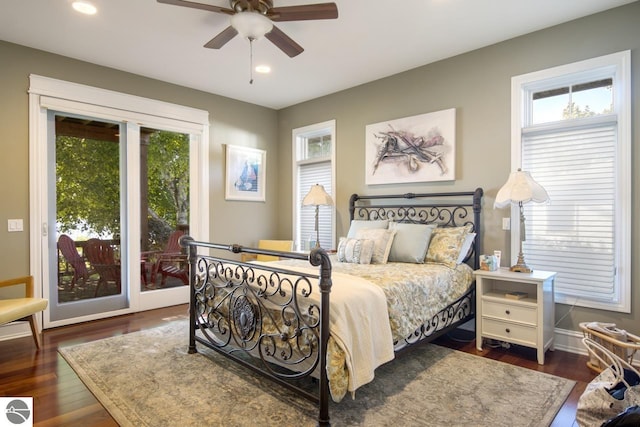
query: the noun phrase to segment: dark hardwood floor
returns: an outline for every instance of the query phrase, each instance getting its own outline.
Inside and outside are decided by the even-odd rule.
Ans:
[[[87,389],[67,363],[57,352],[58,347],[77,344],[151,328],[187,315],[187,305],[171,307],[48,330],[43,333],[43,348],[37,352],[30,337],[0,342],[0,396],[32,396],[34,400],[34,418],[36,426],[117,426],[116,422]],[[437,339],[438,344],[469,353],[578,381],[573,391],[554,420],[552,427],[573,426],[577,401],[586,385],[594,376],[586,366],[587,357],[561,351],[547,352],[544,366],[537,365],[535,350],[521,347],[487,349],[480,352],[476,350],[474,341],[463,333],[457,333]]]

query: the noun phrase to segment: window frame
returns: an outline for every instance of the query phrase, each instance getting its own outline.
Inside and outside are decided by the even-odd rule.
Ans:
[[[317,163],[329,161],[331,169],[330,176],[332,187],[330,194],[335,204],[329,207],[331,211],[331,247],[326,249],[334,249],[336,245],[336,167],[336,119],[326,121],[292,129],[292,219],[292,234],[296,250],[304,250],[304,236],[299,236],[299,224],[302,205],[298,180],[299,166],[304,164]],[[331,147],[329,156],[299,160],[299,154],[304,144],[301,139],[313,138],[323,134],[327,134],[331,136]]]
[[[631,274],[632,188],[631,149],[632,145],[631,120],[631,52],[627,50],[586,60],[512,77],[511,86],[511,170],[515,171],[522,166],[522,137],[525,129],[543,129],[547,127],[558,127],[560,122],[554,122],[537,125],[530,125],[532,119],[531,94],[551,86],[563,84],[573,84],[586,79],[595,79],[605,75],[610,75],[614,78],[613,89],[613,111],[617,116],[618,142],[616,148],[616,168],[617,174],[615,222],[615,285],[618,289],[619,300],[610,302],[595,301],[563,294],[556,294],[556,302],[598,309],[629,313],[631,309]],[[512,206],[511,215],[511,255],[514,260],[519,251],[520,234],[519,211],[516,206]],[[565,120],[569,124],[574,120]]]

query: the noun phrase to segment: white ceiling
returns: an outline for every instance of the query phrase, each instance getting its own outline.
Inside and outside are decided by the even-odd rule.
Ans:
[[[0,39],[129,72],[276,109],[285,107],[378,79],[534,31],[635,1],[631,0],[335,0],[340,15],[337,20],[282,22],[275,24],[305,49],[298,57],[290,58],[264,38],[253,43],[254,65],[266,63],[273,69],[269,75],[254,74],[254,83],[250,85],[249,42],[237,36],[219,50],[205,49],[203,45],[229,25],[229,17],[222,14],[158,3],[154,0],[90,0],[99,9],[95,16],[81,15],[70,7],[71,0],[0,0]],[[319,3],[330,0],[274,0],[275,7]],[[228,8],[228,0],[192,0]]]

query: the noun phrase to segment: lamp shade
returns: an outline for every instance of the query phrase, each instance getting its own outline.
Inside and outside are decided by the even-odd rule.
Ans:
[[[511,173],[507,181],[502,188],[498,192],[494,204],[494,208],[502,208],[514,203],[527,203],[531,201],[539,203],[545,202],[549,200],[549,196],[544,188],[534,180],[528,172],[519,170]]]
[[[316,185],[311,186],[310,190],[303,200],[302,203],[303,206],[312,206],[329,205],[333,205],[333,201],[331,197],[325,190],[323,186],[319,184],[314,184]]]
[[[272,30],[273,24],[269,18],[259,12],[247,11],[234,14],[231,18],[230,22],[232,27],[237,30],[242,37],[252,40],[256,40]]]

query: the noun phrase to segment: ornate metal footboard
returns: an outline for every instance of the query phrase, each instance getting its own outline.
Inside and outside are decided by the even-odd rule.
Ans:
[[[318,425],[329,425],[329,393],[326,365],[327,344],[329,336],[329,298],[331,287],[331,262],[323,249],[314,249],[307,255],[201,242],[185,237],[180,242],[189,251],[191,295],[190,310],[189,354],[196,352],[196,342],[212,349],[304,396],[319,405]],[[317,276],[269,266],[241,262],[202,253],[211,249],[242,253],[273,255],[283,258],[308,260],[311,265],[320,267]],[[300,385],[300,380],[317,378],[317,393]]]

